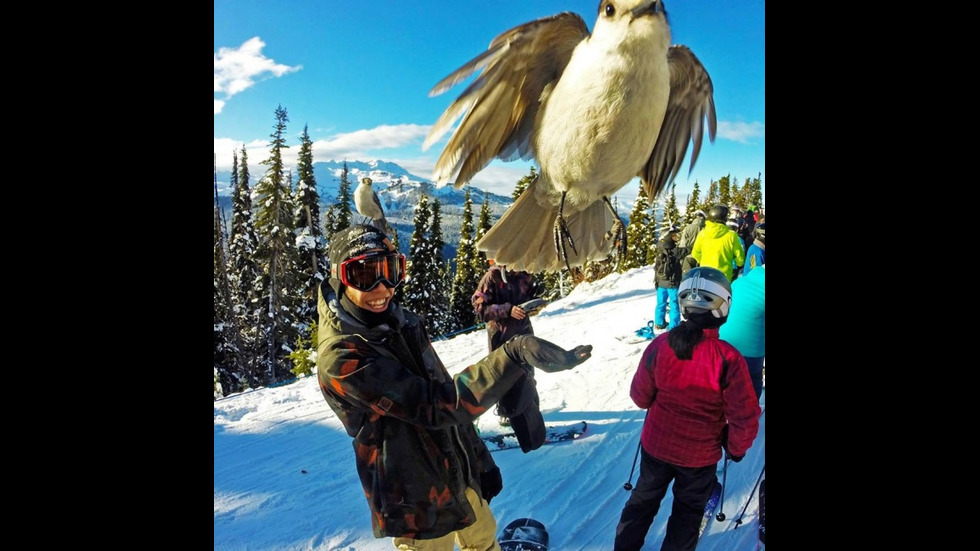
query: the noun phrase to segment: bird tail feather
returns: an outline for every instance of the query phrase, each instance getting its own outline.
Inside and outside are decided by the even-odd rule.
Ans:
[[[554,241],[554,223],[558,215],[558,205],[542,204],[535,198],[534,186],[538,185],[539,179],[533,182],[480,240],[477,244],[478,250],[485,251],[488,257],[513,270],[521,270],[533,273],[543,272],[554,273],[566,268],[565,263],[559,258]],[[564,216],[573,240],[575,249],[566,243],[568,263],[572,267],[584,265],[587,260],[602,260],[608,256],[614,244],[604,236],[613,223],[612,216],[601,199],[581,211]]]

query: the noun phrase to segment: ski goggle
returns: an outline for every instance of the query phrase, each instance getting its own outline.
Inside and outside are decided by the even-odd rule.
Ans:
[[[396,252],[375,252],[354,257],[342,262],[339,267],[339,279],[343,284],[364,292],[374,289],[379,283],[384,282],[391,288],[395,288],[405,280],[406,270],[406,259],[404,255]]]

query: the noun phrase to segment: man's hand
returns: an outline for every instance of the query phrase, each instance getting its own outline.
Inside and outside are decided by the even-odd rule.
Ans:
[[[482,496],[489,504],[493,497],[499,494],[502,489],[502,479],[499,467],[495,466],[491,470],[480,474],[481,489]]]
[[[510,317],[514,319],[520,320],[526,318],[527,316],[526,312],[519,306],[514,305],[510,311]]]

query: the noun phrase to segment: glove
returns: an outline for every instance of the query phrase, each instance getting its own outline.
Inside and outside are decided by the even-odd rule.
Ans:
[[[574,368],[591,357],[592,345],[580,345],[568,351],[550,342],[531,335],[518,335],[507,342],[504,346],[509,357],[516,360],[539,368],[548,373],[558,372]]]
[[[491,470],[480,474],[481,489],[483,498],[489,503],[493,497],[499,494],[503,487],[500,471],[498,467],[494,466]]]
[[[728,448],[728,440],[729,426],[730,425],[726,424],[722,431],[721,440],[722,446],[725,452],[726,457],[730,459],[736,463],[740,462],[744,458],[744,454],[738,456],[731,454]]]

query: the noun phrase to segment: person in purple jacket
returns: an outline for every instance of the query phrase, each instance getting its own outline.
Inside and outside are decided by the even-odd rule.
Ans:
[[[492,352],[516,335],[533,335],[534,331],[529,313],[523,310],[519,305],[540,296],[544,290],[543,285],[537,284],[530,272],[507,270],[506,266],[497,264],[491,259],[489,270],[484,274],[471,298],[472,303],[477,320],[485,323],[488,337],[488,351]],[[509,426],[509,418],[498,411],[501,425]]]
[[[685,319],[679,326],[656,337],[644,351],[631,384],[630,397],[637,406],[648,410],[641,431],[641,461],[638,481],[622,511],[615,535],[614,551],[639,551],[671,483],[673,500],[661,551],[693,551],[697,545],[699,528],[704,509],[716,482],[716,468],[724,449],[731,460],[740,462],[757,436],[760,410],[743,356],[735,347],[719,338],[719,329],[726,321],[733,301],[730,283],[724,273],[711,267],[697,267],[683,275],[678,292],[681,312]]]

